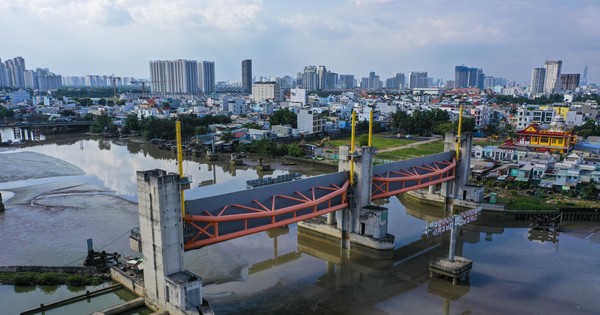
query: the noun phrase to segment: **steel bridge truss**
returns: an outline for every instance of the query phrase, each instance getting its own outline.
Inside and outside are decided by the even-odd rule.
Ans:
[[[349,204],[348,197],[351,189],[348,179],[349,172],[337,173],[231,193],[223,195],[187,201],[185,206],[188,213],[185,217],[186,225],[184,250],[191,250],[212,244],[284,226],[346,208]],[[374,166],[372,182],[372,200],[378,199],[452,180],[455,178],[456,161],[451,151],[414,159]]]
[[[201,199],[186,201],[186,209],[195,214],[186,214],[186,241],[184,247],[186,251],[223,241],[276,228],[319,216],[348,207],[346,195],[349,187],[348,174],[344,172],[322,176],[232,193],[226,196],[218,196]]]
[[[445,159],[428,161],[424,164],[418,165],[404,165],[400,162],[389,164],[398,164],[395,170],[386,170],[372,177],[372,200],[385,198],[405,192],[449,181],[455,179],[456,165],[456,159],[449,157]],[[416,159],[402,162],[407,162],[418,161]]]

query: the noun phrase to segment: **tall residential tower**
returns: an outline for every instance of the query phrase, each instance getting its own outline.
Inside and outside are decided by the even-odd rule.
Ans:
[[[252,61],[251,59],[247,59],[242,61],[242,84],[243,92],[246,93],[251,93],[252,91]]]
[[[169,61],[171,60],[160,60],[150,61],[150,72],[152,84],[152,91],[155,93],[198,94],[198,68],[197,61],[193,60],[180,60]]]
[[[215,92],[215,65],[213,61],[203,61],[197,65],[200,67],[199,74],[200,91],[205,94],[210,94]]]
[[[545,73],[544,92],[550,94],[558,92],[561,87],[560,78],[562,63],[560,60],[556,61],[552,61],[546,60],[545,63]]]
[[[532,73],[530,91],[530,97],[534,97],[543,93],[544,93],[544,84],[545,80],[546,70],[545,68],[533,68]]]

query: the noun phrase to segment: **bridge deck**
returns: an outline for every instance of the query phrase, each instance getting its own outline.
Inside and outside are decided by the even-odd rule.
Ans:
[[[218,196],[186,201],[187,214],[185,218],[188,227],[185,237],[185,250],[190,250],[223,241],[287,225],[326,214],[348,207],[349,203],[347,197],[351,192],[347,172],[340,172],[281,184],[262,187]],[[372,199],[386,198],[400,193],[425,187],[455,179],[456,162],[451,152],[442,153],[414,159],[374,166],[372,182]]]

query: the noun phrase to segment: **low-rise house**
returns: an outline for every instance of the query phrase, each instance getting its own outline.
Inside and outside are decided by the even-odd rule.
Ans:
[[[517,171],[517,175],[515,178],[516,181],[525,182],[529,182],[529,181],[532,177],[532,175],[534,167],[533,165],[528,164],[520,167]]]

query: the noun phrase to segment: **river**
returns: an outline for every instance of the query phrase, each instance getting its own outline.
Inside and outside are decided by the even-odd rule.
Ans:
[[[285,228],[243,237],[185,253],[186,268],[201,276],[204,282],[203,294],[217,314],[509,314],[599,314],[600,304],[596,294],[600,291],[600,225],[596,223],[565,224],[558,235],[543,242],[529,240],[529,230],[521,223],[485,217],[475,224],[468,225],[461,231],[457,253],[474,261],[470,282],[453,286],[441,279],[429,279],[427,265],[430,259],[447,253],[447,237],[429,240],[431,251],[410,259],[398,258],[388,261],[378,261],[341,251],[336,247],[310,237],[293,225]],[[136,171],[158,168],[176,172],[175,154],[150,145],[131,141],[92,139],[58,139],[49,135],[47,140],[25,148],[13,148],[0,154],[35,152],[68,162],[81,170],[68,176],[43,177],[43,166],[33,173],[40,177],[0,183],[0,191],[15,193],[6,203],[7,210],[0,214],[0,265],[79,265],[86,254],[86,238],[92,238],[96,248],[129,255],[128,231],[137,225]],[[274,176],[298,170],[305,176],[312,176],[320,171],[300,168],[289,170],[279,169],[263,175],[251,166],[232,168],[226,163],[207,164],[203,160],[190,158],[183,163],[185,173],[192,176],[193,188],[186,192],[186,199],[192,199],[246,189],[245,181],[262,176]],[[401,202],[397,197],[381,202],[390,209],[388,233],[394,234],[396,249],[418,241],[427,221],[439,216],[439,210]],[[39,304],[37,298],[22,290],[2,290],[0,305],[9,305],[12,299],[31,300],[30,308]],[[197,183],[211,181],[215,184],[201,187]],[[49,169],[60,164],[48,162]]]

